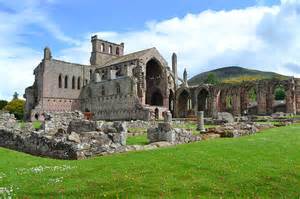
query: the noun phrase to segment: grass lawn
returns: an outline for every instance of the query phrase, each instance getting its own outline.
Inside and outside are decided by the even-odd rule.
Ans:
[[[16,197],[23,198],[133,198],[242,198],[300,198],[300,124],[292,126],[270,129],[258,134],[234,139],[226,138],[206,141],[149,151],[143,151],[120,154],[77,161],[66,161],[35,157],[6,149],[0,148],[0,192],[4,192],[4,187]]]
[[[129,137],[127,139],[127,145],[144,145],[148,144],[147,134],[143,134],[145,135],[141,135]]]

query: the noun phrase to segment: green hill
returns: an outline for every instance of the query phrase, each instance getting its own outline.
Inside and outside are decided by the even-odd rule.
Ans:
[[[191,78],[188,82],[191,85],[199,84],[203,83],[207,83],[207,79],[209,74],[213,74],[218,81],[218,82],[223,83],[240,83],[243,81],[252,81],[264,79],[270,79],[274,78],[279,79],[286,79],[289,77],[272,72],[266,72],[257,70],[253,70],[235,66],[231,66],[229,67],[225,67],[201,73]]]

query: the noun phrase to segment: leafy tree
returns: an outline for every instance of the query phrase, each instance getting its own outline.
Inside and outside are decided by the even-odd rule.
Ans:
[[[248,94],[248,96],[250,100],[250,102],[254,102],[257,101],[257,97],[256,90],[253,88],[252,87]]]
[[[1,110],[6,106],[8,102],[5,100],[0,100],[0,110]]]
[[[280,86],[276,88],[275,91],[275,100],[284,100],[285,98],[285,91],[283,87],[281,86]]]
[[[214,73],[209,73],[207,76],[206,81],[205,79],[204,83],[209,84],[214,84],[212,85],[219,83],[219,81],[217,77]]]
[[[13,96],[13,100],[17,100],[19,95],[16,91]]]
[[[19,120],[23,119],[24,115],[24,111],[25,101],[20,99],[16,99],[11,101],[4,107],[4,110],[6,110],[10,112],[10,113],[15,115],[15,117]]]

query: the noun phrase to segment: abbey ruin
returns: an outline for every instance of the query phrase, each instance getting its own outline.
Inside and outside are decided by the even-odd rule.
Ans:
[[[156,48],[152,48],[124,55],[124,43],[118,44],[102,40],[95,36],[91,36],[92,50],[89,65],[76,64],[53,59],[49,48],[44,48],[44,58],[34,71],[35,79],[34,84],[26,89],[25,93],[26,103],[25,111],[27,120],[41,119],[44,112],[58,112],[79,110],[90,114],[94,120],[142,120],[161,119],[163,112],[170,110],[173,116],[179,118],[192,117],[196,115],[198,111],[204,111],[206,117],[216,117],[218,112],[229,112],[236,116],[241,116],[246,114],[267,115],[276,112],[283,112],[291,114],[300,113],[300,79],[291,77],[287,80],[265,80],[250,82],[245,82],[239,85],[225,84],[212,85],[206,84],[188,86],[187,74],[185,70],[182,78],[178,77],[177,70],[177,56],[173,52],[171,68]],[[275,100],[274,93],[277,86],[283,87],[285,91],[285,99],[279,102]],[[252,92],[256,93],[256,99],[249,97]]]

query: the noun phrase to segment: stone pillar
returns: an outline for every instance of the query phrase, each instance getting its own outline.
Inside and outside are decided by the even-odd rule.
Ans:
[[[211,110],[211,113],[210,113],[213,118],[217,118],[218,112],[218,106],[217,108],[218,104],[218,93],[214,95],[213,94],[212,99],[211,106],[209,110]]]
[[[265,115],[266,113],[266,85],[264,84],[260,84],[259,86],[258,84],[257,93],[257,113],[260,115]]]
[[[274,96],[273,87],[271,86],[270,85],[267,89],[266,104],[266,111],[270,116],[273,112],[273,102],[275,97]]]
[[[235,93],[233,96],[233,105],[232,103],[233,107],[233,115],[237,116],[241,114],[240,99],[240,93],[238,92],[239,93]]]
[[[170,111],[166,111],[166,113],[165,111],[163,115],[164,117],[164,122],[167,123],[171,123],[172,121],[172,115]]]
[[[296,98],[293,91],[293,88],[289,88],[286,92],[286,112],[289,113],[296,114]]]
[[[206,131],[204,125],[204,111],[200,111],[198,112],[197,113],[197,130],[201,131],[199,132],[204,132]]]

